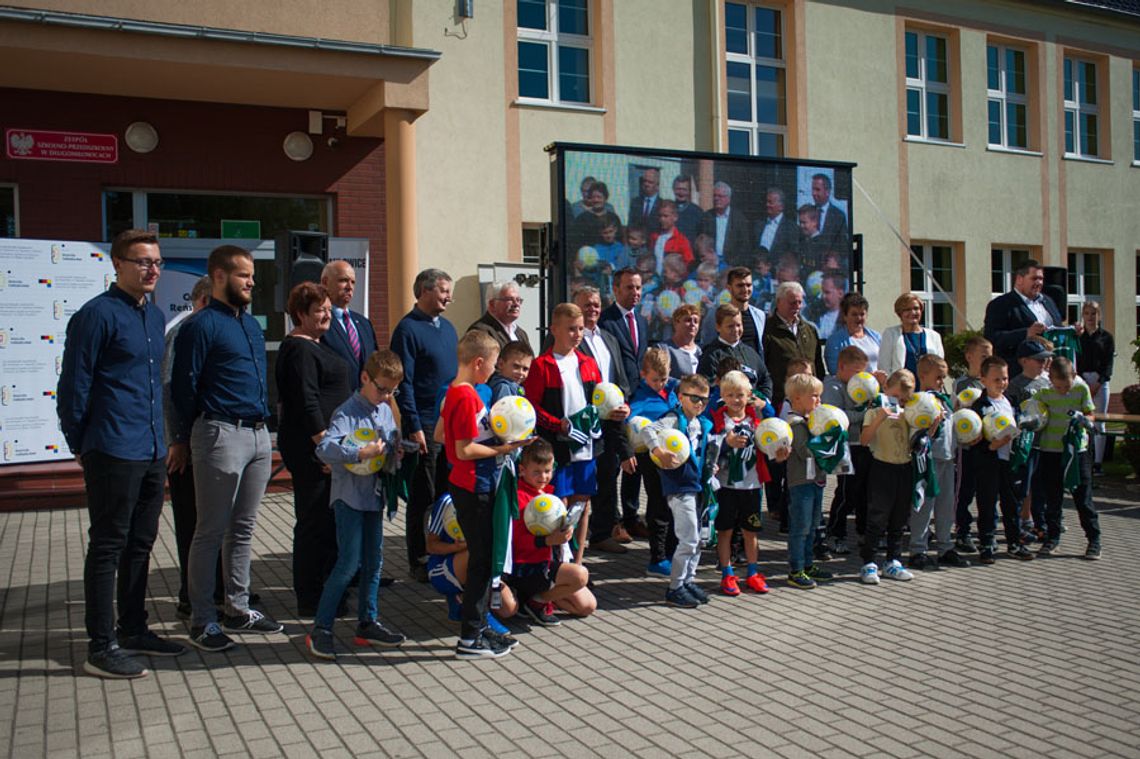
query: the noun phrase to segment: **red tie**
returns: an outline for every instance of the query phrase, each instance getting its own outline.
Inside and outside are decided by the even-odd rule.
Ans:
[[[638,339],[635,318],[633,312],[631,311],[626,314],[628,326],[630,333],[632,347],[634,352],[637,353],[638,349]]]

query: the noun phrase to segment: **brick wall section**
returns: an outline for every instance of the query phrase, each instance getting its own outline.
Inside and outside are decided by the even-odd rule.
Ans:
[[[0,133],[9,128],[106,133],[119,135],[119,162],[114,165],[14,160],[0,152],[0,182],[18,185],[21,237],[100,241],[102,233],[102,192],[109,188],[318,195],[334,197],[334,235],[367,238],[370,243],[370,313],[380,340],[386,345],[388,333],[385,284],[387,272],[384,184],[384,151],[381,139],[345,138],[335,150],[314,135],[314,154],[308,161],[296,162],[285,157],[281,145],[288,132],[308,129],[306,110],[74,94],[0,88]],[[157,149],[146,155],[135,154],[122,142],[123,131],[134,120],[153,124],[160,138]]]

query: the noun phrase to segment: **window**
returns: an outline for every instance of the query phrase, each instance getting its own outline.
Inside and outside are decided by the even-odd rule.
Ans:
[[[524,226],[522,230],[522,257],[523,263],[532,264],[537,264],[541,263],[542,257],[542,249],[544,245],[545,237],[545,229],[541,226]]]
[[[16,189],[12,186],[6,186],[0,185],[0,238],[14,238],[18,236]]]
[[[1135,300],[1136,312],[1136,318],[1137,336],[1140,337],[1140,253],[1137,253],[1135,262],[1136,266],[1135,271],[1136,296]]]
[[[1140,163],[1140,68],[1134,68],[1132,72],[1132,108],[1134,152],[1133,157],[1133,162]]]
[[[591,71],[592,45],[589,0],[517,0],[518,51],[518,82],[520,98],[561,103],[587,104],[591,102]]]
[[[987,45],[988,142],[992,146],[1021,149],[1029,149],[1026,65],[1026,52],[1020,49],[994,45]]]
[[[912,292],[924,301],[924,326],[933,329],[943,335],[949,335],[955,331],[954,307],[952,303],[954,296],[954,252],[952,247],[947,245],[934,245],[917,244],[910,246],[915,256],[911,258],[910,288]]]
[[[1065,152],[1067,156],[1099,157],[1099,121],[1097,64],[1087,60],[1065,57],[1064,62],[1064,98]]]
[[[1013,290],[1014,271],[1023,263],[1032,257],[1028,249],[1011,249],[993,248],[991,252],[991,290],[992,298]]]
[[[950,125],[949,42],[946,36],[908,30],[905,35],[906,96],[907,135],[931,140],[950,140]]]
[[[1069,252],[1068,257],[1068,276],[1067,321],[1071,324],[1080,324],[1080,313],[1082,304],[1087,300],[1098,301],[1104,307],[1103,299],[1104,293],[1102,253]]]
[[[772,8],[729,2],[725,4],[726,76],[728,129],[728,152],[732,154],[784,157],[787,128],[786,65],[782,11]]]
[[[103,195],[105,240],[111,240],[122,231],[133,228],[149,229],[156,224],[159,237],[192,238],[222,238],[221,220],[245,220],[259,222],[261,239],[273,239],[278,232],[290,230],[331,231],[331,200],[327,198],[278,196],[229,195],[188,192],[158,192],[107,190]]]

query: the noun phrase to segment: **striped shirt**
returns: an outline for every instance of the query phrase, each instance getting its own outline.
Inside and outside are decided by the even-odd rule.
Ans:
[[[1037,435],[1036,445],[1041,451],[1058,452],[1063,451],[1063,438],[1070,422],[1070,412],[1080,411],[1086,414],[1095,412],[1088,385],[1081,382],[1075,382],[1069,392],[1064,394],[1051,387],[1040,390],[1033,396],[1047,408],[1049,415],[1047,424]],[[1087,433],[1082,430],[1078,442],[1078,451],[1087,450],[1088,440]]]

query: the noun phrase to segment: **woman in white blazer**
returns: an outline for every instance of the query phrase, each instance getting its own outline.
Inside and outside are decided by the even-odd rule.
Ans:
[[[923,310],[922,301],[913,293],[905,293],[896,299],[894,309],[900,320],[900,325],[888,327],[882,331],[878,369],[888,376],[898,369],[908,368],[915,372],[918,359],[928,353],[945,358],[943,345],[940,335],[933,330],[922,326]]]

